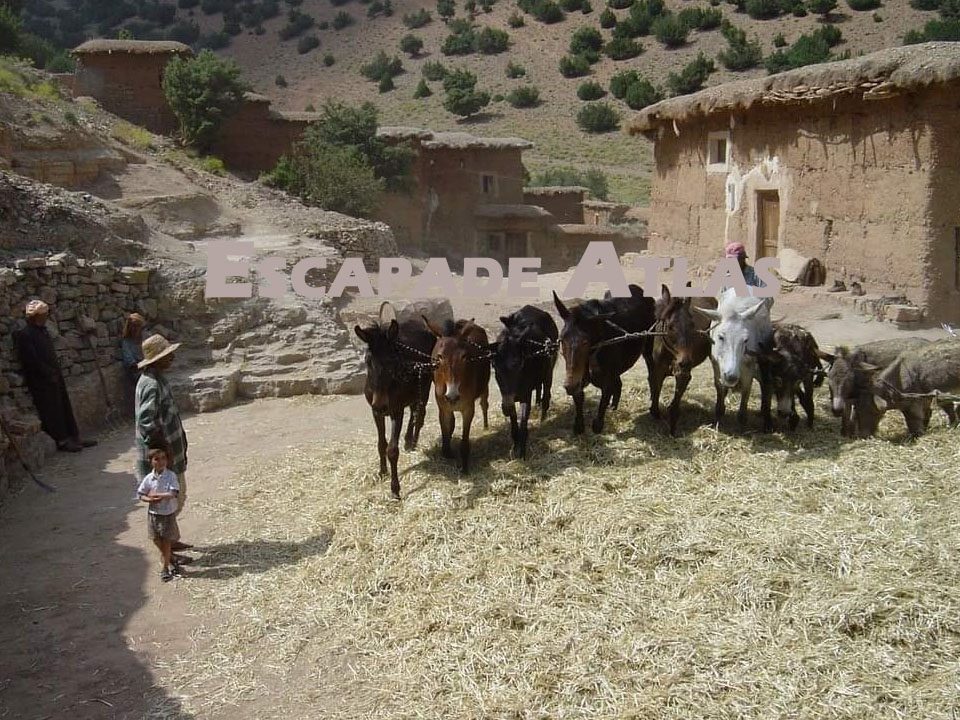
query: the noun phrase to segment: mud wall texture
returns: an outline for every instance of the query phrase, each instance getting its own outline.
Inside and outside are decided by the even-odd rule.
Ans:
[[[166,101],[162,89],[163,68],[175,56],[171,54],[139,54],[115,52],[109,53],[86,54],[78,56],[73,88],[75,96],[89,96],[94,98],[107,110],[157,134],[167,134],[177,129],[178,124]]]
[[[246,172],[265,172],[273,169],[282,155],[290,152],[294,143],[300,139],[308,124],[306,119],[291,118],[270,110],[269,100],[248,101],[244,102],[238,110],[225,121],[214,152],[229,167]]]
[[[13,333],[25,325],[24,310],[26,303],[35,298],[41,299],[51,307],[47,324],[62,367],[75,416],[82,432],[90,433],[101,426],[107,413],[109,400],[122,414],[124,401],[123,375],[120,363],[120,338],[126,312],[140,312],[149,320],[156,320],[159,312],[156,289],[151,287],[151,270],[141,267],[119,267],[104,261],[86,262],[68,253],[25,259],[0,267],[0,410],[13,431],[18,444],[33,467],[39,466],[39,460],[54,449],[53,441],[41,430],[33,402],[24,382]],[[6,436],[0,436],[0,499],[7,490],[11,476],[19,476],[19,464]],[[98,363],[103,372],[106,392],[97,372]]]
[[[957,92],[942,88],[874,102],[850,97],[813,105],[758,109],[733,115],[720,114],[698,123],[679,124],[679,136],[665,127],[656,143],[650,226],[651,254],[687,258],[693,267],[706,267],[721,257],[725,242],[742,241],[753,259],[762,255],[762,199],[775,198],[780,203],[776,249],[790,248],[825,262],[829,277],[860,281],[867,292],[907,296],[933,319],[960,320],[960,294],[957,290],[955,228],[960,225],[958,195],[960,148]],[[726,164],[714,164],[718,136],[725,139],[730,151]]]
[[[547,189],[525,188],[522,203],[541,207],[550,212],[558,223],[583,224],[585,216],[583,204],[588,192],[582,189],[551,190]]]

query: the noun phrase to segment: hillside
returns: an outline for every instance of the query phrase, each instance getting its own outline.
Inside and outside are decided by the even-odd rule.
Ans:
[[[382,123],[421,126],[444,130],[467,127],[471,132],[484,135],[518,135],[537,144],[524,158],[531,173],[559,164],[602,168],[609,176],[613,196],[634,203],[645,196],[650,165],[650,144],[615,132],[592,136],[579,129],[574,118],[583,102],[577,98],[577,88],[585,79],[597,80],[607,91],[611,75],[631,69],[663,88],[670,72],[678,73],[701,52],[711,60],[728,45],[719,30],[691,31],[684,46],[669,50],[652,35],[637,38],[644,50],[637,58],[616,62],[603,55],[586,77],[564,78],[557,67],[561,57],[567,54],[572,34],[584,25],[599,28],[604,4],[595,2],[590,13],[569,12],[562,21],[548,25],[519,10],[514,0],[497,0],[488,13],[478,10],[474,24],[508,31],[510,49],[497,55],[444,56],[440,48],[451,30],[438,16],[436,3],[429,0],[397,2],[392,16],[366,17],[372,5],[349,0],[336,7],[331,0],[285,0],[277,5],[278,15],[238,34],[219,53],[236,59],[256,89],[272,98],[277,109],[302,110],[332,97],[354,103],[370,100],[380,108]],[[855,11],[843,0],[829,18],[844,38],[832,51],[834,55],[867,53],[902,43],[904,33],[938,17],[937,12],[912,9],[906,0],[888,1],[875,11]],[[442,83],[429,82],[433,95],[423,99],[412,98],[425,63],[440,60],[447,68],[466,68],[478,75],[478,87],[497,97],[518,86],[531,85],[539,89],[541,103],[536,108],[516,109],[503,100],[493,102],[480,114],[463,122],[444,109]],[[206,13],[220,6],[237,13],[266,3],[179,0],[178,21],[183,24],[144,23],[141,19],[127,19],[124,24],[138,37],[175,36],[177,32],[192,34],[199,46],[224,29],[224,12]],[[755,20],[728,2],[714,8],[760,43],[765,57],[775,50],[775,38],[780,34],[788,44],[825,26],[820,16],[811,13],[799,18],[788,12],[771,20]],[[404,72],[394,79],[395,89],[381,94],[376,83],[365,80],[359,69],[381,50],[402,58]],[[717,71],[710,75],[705,86],[767,74],[763,67],[732,73],[716,61]],[[313,18],[313,26],[285,41],[279,36],[292,10]],[[423,53],[413,59],[398,50],[401,37],[412,32],[424,41]],[[404,15],[426,8],[433,17],[427,25],[411,31],[403,24]],[[328,26],[339,12],[347,12],[355,22],[338,31]],[[525,67],[526,77],[508,80],[505,70],[510,60]],[[666,0],[667,10],[712,6],[683,0]],[[303,54],[298,51],[299,38],[315,36],[320,46]],[[625,119],[633,112],[623,101],[607,96]],[[507,21],[515,12],[524,18],[524,26],[512,29]],[[630,8],[612,10],[620,23],[630,16]],[[455,18],[467,18],[463,2],[457,2]],[[611,39],[611,29],[600,30],[605,42]],[[331,54],[335,62],[328,67],[323,59]]]

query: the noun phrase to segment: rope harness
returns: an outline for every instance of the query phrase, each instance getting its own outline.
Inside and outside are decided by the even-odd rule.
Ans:
[[[603,347],[632,340],[641,339],[646,337],[667,335],[663,331],[650,330],[629,332],[607,318],[605,322],[622,334],[616,337],[607,339],[594,344],[591,349],[591,355]]]
[[[925,393],[908,393],[900,390],[884,379],[878,378],[879,382],[892,392],[896,399],[926,399],[931,398],[938,402],[945,402],[960,403],[960,395],[952,393],[947,393],[939,390],[935,390]]]

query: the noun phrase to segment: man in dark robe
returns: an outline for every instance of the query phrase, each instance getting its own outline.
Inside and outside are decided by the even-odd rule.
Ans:
[[[26,307],[27,326],[17,334],[17,344],[23,374],[41,421],[42,429],[56,441],[58,451],[79,452],[82,448],[95,445],[96,441],[81,441],[65,382],[52,340],[46,327],[49,309],[46,303],[33,299]]]

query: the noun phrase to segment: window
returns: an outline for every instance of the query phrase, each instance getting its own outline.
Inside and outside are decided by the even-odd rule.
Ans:
[[[481,177],[481,192],[486,195],[497,196],[496,179],[494,175],[484,174]]]
[[[708,133],[707,162],[707,172],[727,172],[729,163],[729,131],[721,131]]]

